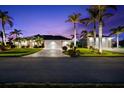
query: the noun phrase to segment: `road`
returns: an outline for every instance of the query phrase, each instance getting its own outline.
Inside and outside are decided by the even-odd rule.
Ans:
[[[23,58],[18,57],[14,58],[0,58],[0,82],[3,83],[11,83],[20,82],[31,83],[35,82],[35,83],[39,82],[41,83],[42,82],[47,83],[45,82],[58,83],[84,83],[82,82],[90,83],[97,82],[95,83],[103,82],[116,83],[120,83],[118,82],[124,83],[124,58],[122,57],[85,57],[71,58],[67,57],[51,58],[46,58],[42,57],[36,58],[21,57]]]

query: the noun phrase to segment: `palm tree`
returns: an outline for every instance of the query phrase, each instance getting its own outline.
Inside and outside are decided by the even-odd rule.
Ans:
[[[98,10],[94,8],[88,8],[87,10],[89,14],[89,16],[90,17],[79,20],[81,21],[81,23],[86,24],[86,26],[87,26],[92,23],[93,25],[93,30],[94,44],[94,48],[96,48],[96,23],[98,19]]]
[[[113,16],[113,14],[106,11],[109,9],[113,9],[116,10],[117,9],[116,6],[112,5],[94,5],[90,7],[93,8],[97,10],[98,12],[98,18],[99,32],[99,53],[102,53],[102,40],[103,30],[104,20],[103,20],[106,16],[107,18]]]
[[[15,30],[11,32],[10,31],[10,35],[15,35],[16,37],[14,38],[18,38],[21,34],[22,36],[22,30],[13,29]]]
[[[89,31],[89,33],[87,30],[83,30],[81,33],[80,39],[81,38],[86,39],[87,47],[88,48],[89,47],[88,44],[88,38],[89,36],[93,36],[94,34],[94,32],[93,31]]]
[[[3,33],[4,32],[0,31],[0,36],[2,40],[2,43],[1,43],[3,46],[3,40],[4,42],[3,37]],[[9,34],[5,33],[5,37],[7,37],[8,35]],[[8,38],[9,38],[10,37],[8,37]]]
[[[74,27],[74,47],[76,47],[76,43],[77,37],[76,38],[77,29],[78,28],[76,28],[78,23],[80,23],[80,18],[81,14],[79,13],[75,14],[77,13],[73,13],[72,15],[68,16],[68,20],[65,21],[68,22],[73,23]]]
[[[6,45],[6,41],[5,30],[5,24],[7,24],[7,22],[10,26],[11,28],[13,26],[12,17],[9,16],[7,11],[1,11],[0,9],[0,18],[2,26],[2,31],[3,41],[3,45],[7,46]]]
[[[18,38],[14,39],[14,42],[18,42],[18,48],[21,48],[21,42],[22,38],[20,37],[16,37]]]
[[[112,35],[116,35],[117,48],[119,48],[119,35],[124,32],[124,26],[118,26],[117,28],[113,28],[109,30],[112,31],[110,35],[111,36]]]
[[[37,45],[40,46],[41,46],[41,42],[43,41],[43,38],[39,36],[35,36],[37,37],[34,37],[35,42],[37,42]]]
[[[21,33],[22,30],[13,29],[15,30],[11,32],[10,31],[10,35],[15,35],[15,38],[19,45],[18,45],[20,49],[21,45],[21,42],[22,38],[20,38],[20,35],[22,35],[22,31]]]
[[[26,37],[25,39],[27,42],[27,48],[29,48],[31,44],[30,40],[32,40],[32,38],[30,37]]]

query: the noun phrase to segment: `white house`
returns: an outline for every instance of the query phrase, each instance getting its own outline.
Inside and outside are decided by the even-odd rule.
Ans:
[[[35,36],[28,37],[28,40],[23,40],[19,43],[20,42],[15,42],[15,45],[22,47],[23,46],[29,46],[30,48],[34,48],[32,47],[37,46],[37,42],[34,40],[32,40],[32,38],[38,36],[43,38],[43,42],[42,40],[40,44],[44,46],[45,49],[62,49],[63,46],[66,46],[71,43],[71,39],[67,38],[63,36],[57,36],[59,35],[52,36],[54,35],[33,35]],[[27,38],[26,36],[25,38]]]
[[[59,36],[47,35],[43,35],[44,41],[44,48],[47,49],[60,49],[64,46],[66,46],[71,43],[71,39],[67,38],[63,36]]]
[[[102,39],[102,46],[103,50],[105,48],[111,48],[112,46],[112,37],[107,36],[103,36]],[[81,38],[80,41],[82,43],[83,47],[87,47],[94,46],[94,38],[90,36],[91,37],[86,38],[88,39]],[[99,46],[99,39],[97,35],[96,40],[96,48],[100,47]]]

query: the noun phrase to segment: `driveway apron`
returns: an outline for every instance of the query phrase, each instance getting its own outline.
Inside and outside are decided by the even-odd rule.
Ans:
[[[44,49],[36,53],[29,55],[23,57],[69,57],[63,53],[62,54],[62,50],[60,49]]]

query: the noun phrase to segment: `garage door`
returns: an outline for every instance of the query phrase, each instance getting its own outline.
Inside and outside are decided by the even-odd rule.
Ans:
[[[50,41],[52,40],[46,40],[44,44],[46,49],[61,49],[62,45],[60,40],[56,40]]]

